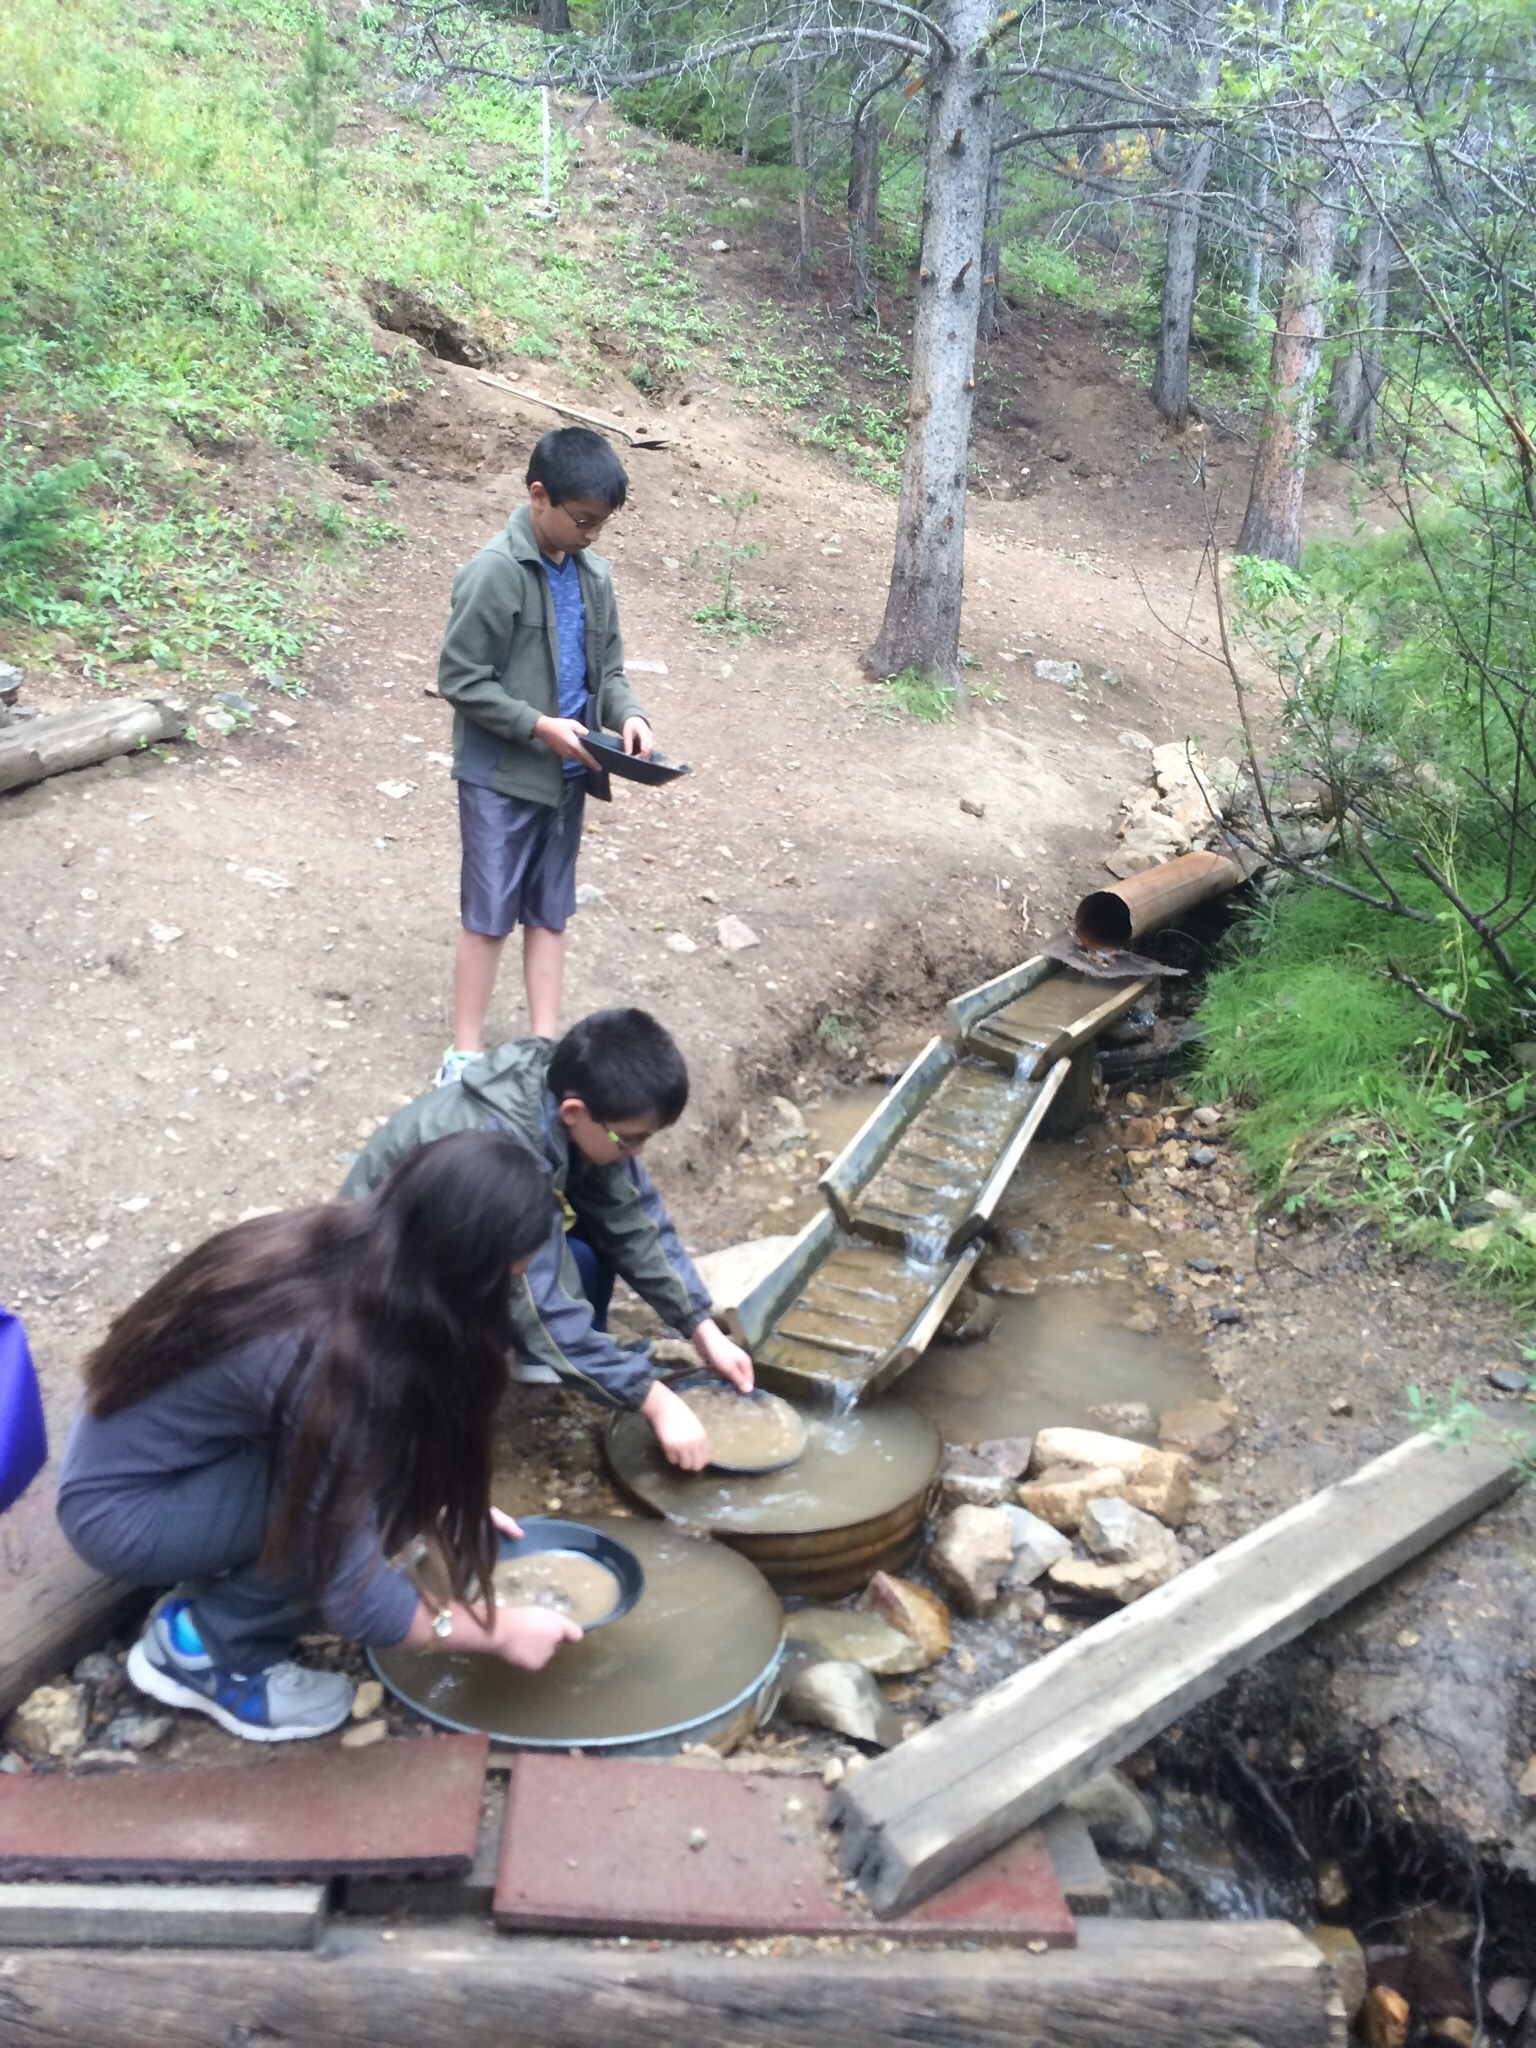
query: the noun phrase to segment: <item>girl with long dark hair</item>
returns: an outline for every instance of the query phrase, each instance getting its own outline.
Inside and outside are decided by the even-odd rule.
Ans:
[[[491,1585],[496,1527],[513,1527],[490,1507],[492,1421],[506,1378],[509,1283],[548,1235],[552,1194],[546,1169],[517,1137],[478,1130],[447,1137],[408,1156],[365,1202],[309,1208],[249,1221],[222,1232],[185,1256],[119,1317],[85,1365],[86,1394],[63,1457],[58,1517],[85,1561],[120,1580],[178,1587],[156,1607],[127,1661],[130,1679],[160,1702],[201,1711],[243,1738],[272,1742],[325,1733],[347,1719],[353,1694],[346,1678],[289,1662],[293,1642],[317,1624],[369,1645],[483,1651],[535,1670],[580,1629],[546,1607],[472,1605],[471,1592]],[[451,1596],[435,1607],[385,1557],[422,1535],[441,1557]]]

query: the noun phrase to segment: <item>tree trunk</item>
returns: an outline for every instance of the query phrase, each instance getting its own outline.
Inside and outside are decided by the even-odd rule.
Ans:
[[[1214,134],[1208,131],[1193,140],[1180,167],[1167,217],[1165,274],[1162,292],[1158,350],[1150,393],[1157,411],[1174,426],[1182,427],[1189,417],[1189,363],[1193,315],[1198,278],[1198,256],[1203,194],[1216,148]]]
[[[994,154],[991,159],[986,196],[981,264],[982,274],[978,322],[978,338],[989,341],[997,339],[1002,332],[1000,270],[1002,222],[1002,157]]]
[[[1346,351],[1335,362],[1329,392],[1332,446],[1338,454],[1369,460],[1377,451],[1378,400],[1384,372],[1378,337],[1385,324],[1393,243],[1383,223],[1373,215],[1363,226],[1358,244],[1355,280],[1355,332]]]
[[[1292,248],[1288,259],[1271,358],[1270,383],[1248,503],[1236,552],[1295,566],[1298,561],[1307,458],[1310,444],[1341,195],[1341,181],[1336,170],[1317,168],[1298,191],[1294,206]]]
[[[568,0],[538,0],[537,25],[540,31],[547,34],[568,34],[571,28]]]
[[[870,97],[855,112],[850,148],[848,199],[848,228],[854,316],[861,319],[867,311],[874,294],[869,264],[870,245],[877,239],[880,172],[880,125],[878,103]]]
[[[802,80],[799,65],[793,65],[790,70],[789,91],[792,166],[797,173],[797,200],[799,243],[797,264],[801,279],[809,275],[814,259],[810,197],[806,173],[807,161]]]
[[[918,296],[914,317],[909,430],[902,476],[892,574],[882,628],[865,661],[873,672],[887,677],[910,668],[953,687],[957,709],[965,699],[959,664],[967,458],[973,399],[975,339],[980,298],[981,254],[991,156],[993,91],[984,39],[994,16],[991,0],[949,0],[944,25],[955,56],[936,54],[927,78],[930,97]]]
[[[1254,172],[1252,200],[1255,217],[1253,236],[1248,248],[1245,282],[1245,315],[1244,338],[1251,345],[1257,338],[1262,300],[1262,290],[1269,237],[1262,221],[1269,203],[1270,173],[1267,164],[1262,164]]]

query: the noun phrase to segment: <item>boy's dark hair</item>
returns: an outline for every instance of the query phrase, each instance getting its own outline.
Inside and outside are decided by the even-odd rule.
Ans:
[[[674,1039],[654,1017],[639,1008],[613,1008],[592,1013],[572,1027],[557,1045],[548,1070],[548,1084],[558,1099],[579,1098],[599,1124],[654,1116],[662,1128],[676,1122],[687,1104],[689,1084],[685,1061]]]
[[[579,426],[548,431],[534,446],[524,481],[542,484],[551,502],[557,505],[571,498],[592,498],[615,510],[626,502],[628,481],[626,471],[611,445],[598,432]]]

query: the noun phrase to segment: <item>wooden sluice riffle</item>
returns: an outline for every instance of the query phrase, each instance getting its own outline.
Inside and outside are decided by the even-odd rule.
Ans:
[[[1039,955],[948,1005],[948,1034],[933,1037],[819,1181],[826,1207],[801,1231],[780,1263],[741,1303],[732,1318],[754,1355],[760,1383],[815,1408],[847,1409],[885,1390],[921,1356],[982,1253],[984,1230],[1006,1188],[1098,1034],[1125,1012],[1150,985],[1143,977],[1106,982]]]

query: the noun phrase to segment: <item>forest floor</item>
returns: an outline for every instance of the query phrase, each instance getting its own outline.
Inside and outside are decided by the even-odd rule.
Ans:
[[[650,1162],[693,1247],[704,1251],[781,1222],[814,1177],[773,1178],[774,1094],[806,1102],[893,1066],[938,1023],[945,999],[1035,949],[1104,873],[1121,796],[1147,779],[1145,743],[1185,738],[1228,752],[1235,720],[1201,568],[1210,520],[1229,542],[1243,509],[1251,447],[1235,434],[1172,443],[1095,316],[1016,311],[985,365],[983,393],[1014,392],[979,423],[963,638],[979,700],[969,718],[930,725],[905,716],[857,665],[880,622],[894,529],[895,496],[795,434],[708,353],[641,398],[622,349],[584,378],[547,363],[508,372],[522,387],[667,435],[669,447],[631,455],[632,498],[607,537],[634,681],[664,748],[694,773],[666,791],[618,787],[612,808],[592,806],[579,879],[597,890],[573,923],[565,1015],[631,1001],[653,1009],[679,1036],[695,1079],[688,1113]],[[5,1295],[25,1316],[61,1438],[81,1357],[117,1311],[183,1248],[239,1215],[329,1197],[375,1124],[429,1084],[446,1040],[458,852],[446,709],[428,692],[452,574],[521,502],[525,451],[555,416],[437,361],[430,387],[377,419],[372,450],[404,533],[339,597],[302,671],[303,699],[265,696],[245,730],[73,775],[0,800],[8,920],[0,961],[11,1050],[0,1246]],[[1225,1535],[1339,1475],[1402,1434],[1406,1384],[1444,1391],[1514,1352],[1504,1313],[1461,1296],[1443,1271],[1398,1266],[1342,1230],[1256,1240],[1238,1178],[1223,1230],[1250,1279],[1240,1325],[1203,1336],[1245,1418]],[[849,330],[837,306],[793,282],[788,209],[754,201],[749,244],[696,256],[702,292],[751,311],[770,290],[831,345]],[[583,178],[610,181],[627,231],[649,234],[678,194],[673,150],[626,183],[593,136]],[[762,631],[729,635],[701,628],[743,490],[758,494],[736,534],[738,591]],[[53,710],[92,694],[77,652],[61,635],[25,700]],[[1356,521],[1353,476],[1322,462],[1309,488],[1311,530],[1346,533]],[[17,1573],[46,1551],[42,1492],[0,1535],[0,1562]],[[524,1029],[517,961],[509,957],[492,1017],[493,1041]],[[1040,658],[1082,663],[1082,695],[1036,677]],[[724,915],[745,919],[761,943],[728,955],[715,933]],[[579,259],[606,260],[591,219],[570,231]],[[238,492],[244,456],[223,459]]]

